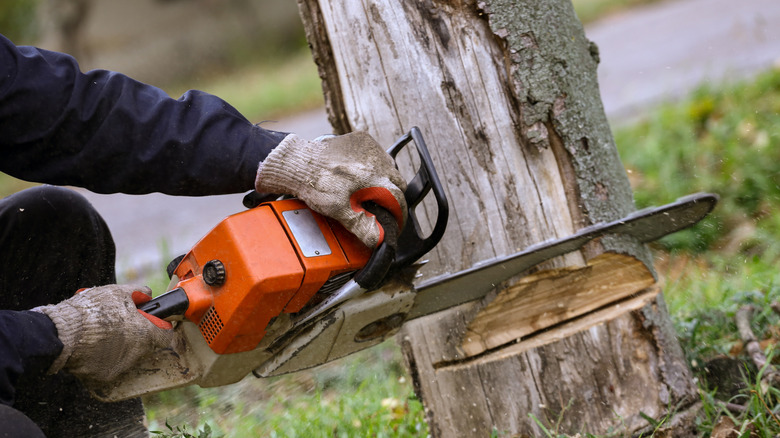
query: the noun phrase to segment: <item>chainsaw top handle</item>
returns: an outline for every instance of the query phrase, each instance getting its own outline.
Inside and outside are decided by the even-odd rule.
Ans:
[[[407,222],[399,237],[395,260],[390,270],[394,271],[408,266],[427,253],[440,241],[446,229],[449,209],[446,195],[435,169],[431,157],[420,130],[416,126],[411,128],[409,132],[396,141],[394,145],[388,149],[387,153],[395,159],[401,150],[413,140],[420,163],[415,175],[408,183],[404,194],[408,209]],[[424,236],[416,211],[418,205],[432,192],[437,208],[435,224],[429,235]]]

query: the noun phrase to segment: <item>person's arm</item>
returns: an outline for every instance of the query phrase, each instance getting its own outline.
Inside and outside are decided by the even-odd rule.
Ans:
[[[287,134],[256,127],[222,99],[202,92],[190,91],[177,100],[169,97],[160,89],[141,83],[119,73],[98,70],[82,73],[72,56],[30,47],[17,47],[0,34],[0,158],[0,171],[25,180],[61,185],[81,186],[100,193],[139,193],[160,192],[177,195],[206,195],[241,192],[253,189],[258,165]]]
[[[35,375],[54,374],[63,369],[80,378],[84,382],[106,382],[112,380],[135,364],[138,359],[161,348],[168,347],[174,338],[171,324],[137,310],[136,306],[151,299],[149,288],[120,285],[108,285],[85,290],[62,302],[25,311],[0,310],[0,404],[11,406],[15,402],[16,385],[21,375]]]
[[[65,370],[82,380],[84,384],[110,382],[136,364],[139,359],[160,349],[170,347],[174,337],[171,323],[137,310],[136,306],[151,300],[151,290],[147,287],[140,287],[129,285],[105,285],[80,291],[72,297],[57,304],[38,307],[31,310],[46,315],[54,323],[58,337],[63,347],[46,372],[52,374]]]
[[[382,239],[382,230],[373,218],[366,215],[359,204],[371,200],[393,211],[401,226],[407,213],[404,196],[405,183],[392,160],[375,140],[363,132],[319,141],[302,140],[295,135],[266,130],[252,124],[223,100],[203,92],[191,91],[175,101],[161,90],[138,82],[118,73],[99,70],[82,73],[71,56],[30,47],[17,47],[0,35],[0,171],[30,181],[79,186],[101,193],[147,193],[156,191],[177,195],[209,195],[257,190],[297,196],[314,210],[338,220],[368,246],[375,247]]]
[[[15,398],[15,385],[20,376],[25,373],[31,373],[44,374],[62,351],[63,345],[57,335],[57,330],[54,323],[45,315],[37,312],[1,310],[0,315],[0,404],[13,405]]]

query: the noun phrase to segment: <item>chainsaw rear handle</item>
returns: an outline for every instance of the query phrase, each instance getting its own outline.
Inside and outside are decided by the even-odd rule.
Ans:
[[[153,316],[163,319],[177,315],[184,315],[189,307],[189,299],[183,288],[177,287],[139,306],[138,309]]]
[[[373,252],[365,266],[355,274],[354,279],[357,284],[362,288],[366,290],[376,289],[381,285],[395,261],[398,245],[398,240],[400,232],[398,225],[394,217],[388,210],[373,202],[364,202],[363,206],[368,212],[375,215],[377,220],[384,231],[384,240]]]

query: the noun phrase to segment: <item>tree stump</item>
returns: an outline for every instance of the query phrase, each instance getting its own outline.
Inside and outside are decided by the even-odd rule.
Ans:
[[[457,272],[489,259],[513,253],[532,244],[569,235],[586,225],[620,218],[634,209],[630,186],[616,150],[599,95],[596,73],[598,49],[585,35],[569,0],[510,1],[376,0],[299,0],[299,6],[315,61],[320,69],[329,117],[337,134],[363,129],[387,146],[414,125],[421,128],[450,201],[450,220],[446,234],[421,272],[425,278]],[[644,417],[662,418],[671,412],[685,412],[696,400],[696,389],[654,278],[651,257],[644,246],[625,236],[607,236],[577,252],[546,262],[519,285],[500,284],[488,298],[407,323],[399,337],[415,387],[424,404],[433,436],[488,436],[493,430],[514,435],[542,435],[538,422],[561,433],[624,431],[628,435],[650,425]],[[435,218],[434,207],[425,204],[417,210]],[[527,299],[528,291],[536,291],[535,301]],[[677,429],[682,435],[689,420]]]

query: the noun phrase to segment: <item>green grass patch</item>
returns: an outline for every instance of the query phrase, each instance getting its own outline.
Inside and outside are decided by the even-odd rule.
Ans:
[[[662,0],[572,0],[573,5],[578,17],[582,23],[590,23],[606,16],[630,9],[637,6],[658,2]]]
[[[424,418],[422,404],[415,397],[403,367],[399,348],[391,341],[309,371],[300,372],[290,375],[264,379],[249,377],[236,384],[224,387],[206,389],[190,387],[169,391],[146,397],[145,402],[151,430],[160,431],[156,436],[167,437],[185,436],[181,431],[197,436],[209,429],[209,436],[326,437],[350,437],[354,436],[397,437],[426,436],[428,432]]]
[[[323,106],[324,102],[320,78],[308,48],[267,63],[258,63],[242,66],[228,73],[191,81],[179,87],[171,87],[167,91],[173,96],[178,96],[188,89],[196,89],[216,95],[232,105],[251,121],[256,123],[273,118]]]
[[[17,192],[36,185],[35,183],[31,183],[26,181],[20,180],[4,173],[0,172],[0,198],[8,196]]]
[[[622,159],[629,172],[638,206],[657,205],[695,191],[710,191],[721,195],[721,201],[713,216],[689,232],[679,233],[664,241],[666,248],[698,251],[723,249],[732,251],[753,249],[753,253],[780,255],[777,236],[780,235],[780,217],[775,213],[780,205],[780,73],[776,70],[760,76],[755,81],[723,89],[704,87],[696,91],[690,99],[680,104],[665,106],[649,115],[647,120],[632,127],[618,130],[615,135]]]

